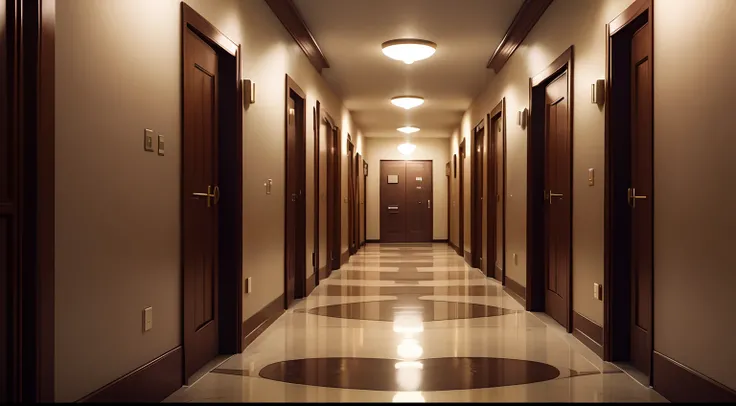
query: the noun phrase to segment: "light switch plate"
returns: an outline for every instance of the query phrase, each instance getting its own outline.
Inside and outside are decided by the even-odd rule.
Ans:
[[[158,155],[160,156],[164,156],[164,135],[160,134],[158,136]]]
[[[148,331],[152,329],[153,325],[152,314],[152,307],[148,307],[144,309],[144,331]]]
[[[154,151],[153,140],[153,130],[149,129],[145,129],[144,132],[144,150],[149,152],[153,152]]]
[[[598,300],[602,300],[602,292],[601,285],[597,283],[594,283],[594,298]]]
[[[251,293],[252,291],[252,277],[247,277],[245,281],[245,293]]]
[[[513,257],[514,265],[518,265],[518,255],[515,253],[513,253]]]

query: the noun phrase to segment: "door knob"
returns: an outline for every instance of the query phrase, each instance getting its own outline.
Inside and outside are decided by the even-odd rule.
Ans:
[[[297,198],[297,193],[296,195],[295,193],[291,195],[291,200],[292,202],[296,202]]]
[[[629,188],[627,192],[628,204],[633,208],[635,208],[637,199],[647,199],[647,196],[641,195],[636,195],[636,189],[634,188]]]
[[[193,196],[198,197],[206,197],[207,206],[208,208],[212,206],[212,198],[216,205],[219,201],[220,194],[218,185],[214,187],[214,194],[210,185],[208,185],[206,193],[192,193]]]

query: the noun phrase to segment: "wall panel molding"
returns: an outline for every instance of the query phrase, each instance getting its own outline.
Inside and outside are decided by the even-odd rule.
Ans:
[[[492,69],[497,73],[502,69],[505,64],[518,47],[524,40],[544,13],[553,0],[525,0],[516,15],[503,38],[488,62],[487,67]]]
[[[322,69],[331,67],[330,66],[312,34],[292,0],[265,0],[268,5],[283,25],[303,51],[316,70],[321,73]]]

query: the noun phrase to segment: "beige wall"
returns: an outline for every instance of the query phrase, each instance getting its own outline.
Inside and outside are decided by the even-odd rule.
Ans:
[[[433,190],[433,239],[446,239],[448,235],[447,230],[447,179],[445,175],[445,166],[449,152],[449,146],[447,138],[413,138],[412,143],[416,145],[416,149],[408,159],[415,160],[432,160]],[[394,138],[370,137],[365,139],[366,157],[369,167],[367,182],[367,240],[373,240],[380,239],[380,160],[403,160],[408,158],[397,151],[397,146],[403,143],[406,139],[398,137]]]
[[[491,77],[488,84],[465,114],[459,132],[452,137],[453,154],[462,138],[466,138],[467,157],[464,173],[469,175],[470,163],[471,129],[495,107],[502,98],[506,97],[507,147],[506,275],[524,287],[526,280],[526,131],[516,124],[516,112],[529,106],[529,78],[542,71],[571,45],[575,45],[574,70],[573,175],[573,309],[601,325],[603,321],[603,302],[594,299],[591,292],[593,283],[603,283],[603,149],[604,113],[598,106],[589,102],[590,83],[605,76],[605,45],[604,26],[630,4],[631,0],[558,0],[552,3],[535,27],[498,75]],[[470,176],[465,176],[465,213],[470,213]],[[587,185],[587,168],[595,168],[598,181],[592,188]],[[465,216],[465,250],[470,250],[470,218]],[[513,253],[518,254],[518,265],[513,265]]]
[[[733,371],[736,349],[732,343],[736,333],[733,321],[736,305],[731,288],[736,284],[736,257],[732,254],[736,243],[736,216],[732,210],[736,205],[736,192],[732,187],[736,174],[736,137],[733,129],[732,108],[736,86],[733,75],[736,70],[736,58],[733,41],[736,36],[736,2],[729,0],[669,0],[655,1],[654,34],[654,167],[655,181],[654,236],[655,292],[654,296],[655,350],[660,352],[735,390],[736,376]]]
[[[56,401],[74,401],[181,344],[180,333],[181,302],[179,198],[180,166],[180,5],[179,0],[57,0],[56,120]],[[244,111],[244,208],[243,277],[253,277],[254,291],[244,297],[243,318],[249,317],[283,293],[284,125],[285,73],[289,74],[307,93],[307,154],[313,160],[312,110],[317,99],[340,124],[343,140],[349,131],[362,149],[360,137],[340,99],[334,95],[263,1],[193,0],[187,3],[242,47],[243,77],[256,81],[259,100]],[[143,152],[141,139],[144,127],[166,136],[166,156]],[[141,329],[143,308],[153,306],[154,328],[144,334]],[[269,178],[274,180],[273,194],[266,196],[263,184]],[[311,203],[312,171],[307,169],[308,187],[307,202]],[[308,255],[312,252],[313,230],[307,229]],[[343,160],[343,190],[346,195],[346,165]]]
[[[655,127],[655,349],[732,388],[736,388],[736,377],[731,371],[736,352],[730,342],[735,332],[731,320],[736,304],[728,290],[736,281],[736,263],[729,251],[736,241],[733,236],[736,220],[731,208],[736,206],[736,193],[727,187],[736,175],[733,153],[736,149],[731,123],[727,119],[734,91],[732,75],[736,65],[731,42],[736,33],[736,2],[729,0],[655,0],[654,34]],[[516,112],[529,106],[528,80],[547,66],[569,46],[574,44],[573,203],[573,309],[599,324],[603,325],[603,303],[592,298],[591,284],[603,282],[604,112],[589,101],[590,83],[605,76],[605,45],[604,26],[629,5],[632,0],[556,0],[500,73],[493,77],[465,115],[461,126],[451,138],[451,158],[463,137],[470,148],[471,129],[505,96],[507,105],[507,275],[524,286],[526,277],[526,131],[516,125]],[[587,168],[596,169],[596,183],[592,188],[587,185]],[[452,240],[457,243],[457,209],[453,207]],[[469,177],[465,177],[465,212],[469,213]],[[470,248],[469,219],[465,218],[465,250]],[[452,182],[453,200],[457,200],[457,182]],[[519,254],[518,267],[511,260],[513,252]]]

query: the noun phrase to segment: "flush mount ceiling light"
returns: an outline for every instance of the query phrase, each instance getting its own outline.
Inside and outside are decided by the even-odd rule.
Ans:
[[[408,134],[414,133],[420,131],[420,129],[416,127],[410,126],[404,126],[406,127],[397,128],[397,130],[403,133]]]
[[[407,141],[397,147],[400,153],[404,155],[409,155],[413,153],[417,146]]]
[[[397,106],[408,110],[421,105],[424,103],[424,99],[422,97],[414,96],[399,96],[391,99],[391,103]]]
[[[395,39],[383,43],[382,46],[383,53],[390,58],[402,61],[407,64],[411,64],[415,62],[429,58],[436,52],[437,45],[433,42],[419,39]]]

